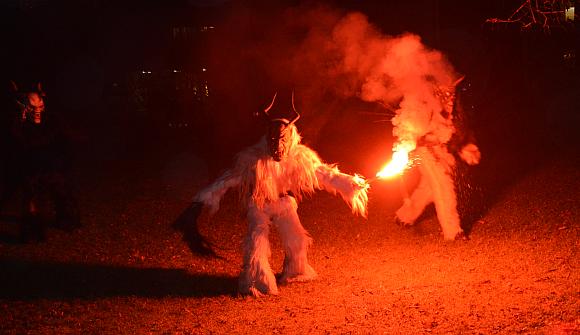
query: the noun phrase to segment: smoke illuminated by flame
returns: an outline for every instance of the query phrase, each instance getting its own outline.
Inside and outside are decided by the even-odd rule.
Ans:
[[[236,92],[236,106],[241,101],[252,100],[249,89],[264,85],[250,85],[240,80],[249,77],[248,83],[259,78],[272,82],[272,92],[260,92],[259,96],[273,94],[277,85],[287,85],[296,89],[297,95],[296,107],[307,121],[301,124],[302,134],[314,141],[326,123],[337,123],[343,119],[335,117],[344,111],[344,99],[355,97],[365,102],[376,103],[389,108],[385,112],[392,124],[392,132],[384,135],[394,137],[393,160],[376,177],[383,178],[396,175],[409,166],[408,154],[415,149],[415,144],[427,135],[432,142],[447,143],[456,131],[448,110],[446,114],[441,113],[446,107],[435,93],[439,90],[449,91],[460,76],[443,53],[424,44],[420,36],[413,33],[404,33],[397,35],[388,35],[371,23],[363,13],[343,10],[322,5],[306,4],[288,8],[263,8],[263,12],[241,4],[234,8],[221,30],[223,34],[215,45],[219,56],[207,58],[216,60],[215,68],[230,64],[227,71],[216,71],[224,74],[217,82],[223,83],[222,92]],[[230,69],[240,69],[241,74],[232,74]],[[247,64],[254,64],[255,70]]]

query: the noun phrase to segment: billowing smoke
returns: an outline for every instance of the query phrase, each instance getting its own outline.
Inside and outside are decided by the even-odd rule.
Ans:
[[[382,34],[370,24],[365,16],[359,13],[350,13],[343,16],[330,28],[327,37],[320,36],[321,29],[313,29],[314,35],[309,35],[296,57],[294,64],[301,66],[311,60],[317,60],[311,67],[327,70],[321,73],[323,80],[318,90],[330,89],[343,96],[356,96],[365,101],[379,102],[394,109],[397,115],[393,118],[395,136],[401,140],[414,142],[416,138],[428,132],[438,132],[437,137],[443,142],[447,142],[453,131],[452,125],[440,117],[439,113],[443,108],[441,100],[436,94],[437,89],[451,87],[457,78],[457,74],[442,54],[423,45],[419,36],[410,33],[392,37]]]
[[[235,58],[239,68],[247,70],[250,65],[259,69],[251,72],[251,78],[261,77],[262,84],[256,84],[256,96],[272,94],[275,87],[290,85],[298,92],[298,108],[318,128],[342,106],[341,100],[357,98],[363,101],[380,103],[393,119],[394,133],[399,139],[412,141],[429,131],[434,132],[432,120],[442,108],[441,101],[434,93],[434,88],[451,86],[458,76],[443,54],[424,45],[419,36],[409,33],[397,36],[385,35],[369,22],[366,16],[357,12],[347,12],[323,6],[314,8],[301,6],[289,8],[271,8],[256,10],[245,8],[234,10],[230,21],[227,38],[233,41],[238,49]],[[449,138],[454,128],[440,119],[441,138]],[[236,78],[236,73],[228,73],[232,78]]]

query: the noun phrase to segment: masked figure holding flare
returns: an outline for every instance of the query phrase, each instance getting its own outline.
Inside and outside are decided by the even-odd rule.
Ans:
[[[247,211],[248,230],[243,249],[243,268],[239,280],[239,293],[257,296],[268,294],[278,294],[277,281],[269,262],[271,253],[269,239],[270,228],[273,224],[279,233],[284,247],[285,257],[282,273],[279,280],[280,284],[313,280],[317,275],[307,260],[307,251],[312,239],[302,225],[297,213],[297,203],[303,195],[311,194],[316,190],[325,190],[334,194],[338,193],[350,207],[353,213],[366,217],[368,197],[367,198],[368,184],[361,176],[342,173],[336,165],[324,163],[315,151],[303,144],[295,124],[300,116],[294,106],[294,92],[278,92],[274,96],[270,104],[264,111],[264,115],[269,121],[268,133],[260,139],[258,143],[243,150],[237,154],[234,165],[214,182],[199,192],[194,198],[194,203],[185,213],[190,212],[190,220],[196,221],[202,207],[208,208],[210,215],[218,211],[221,199],[230,188],[236,188]]]

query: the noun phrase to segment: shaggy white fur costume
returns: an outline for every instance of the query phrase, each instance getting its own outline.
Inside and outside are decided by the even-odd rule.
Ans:
[[[276,279],[269,263],[270,254],[269,233],[272,222],[280,234],[285,253],[284,267],[279,283],[313,280],[317,274],[309,264],[307,258],[307,249],[313,241],[301,224],[297,212],[297,201],[303,194],[310,194],[319,189],[340,195],[351,208],[353,213],[366,217],[368,197],[367,198],[368,185],[361,177],[341,173],[336,166],[325,164],[313,150],[300,143],[301,139],[295,126],[290,124],[290,146],[288,155],[277,163],[268,153],[265,136],[256,144],[244,150],[237,155],[234,167],[226,171],[220,178],[197,194],[194,200],[201,202],[210,208],[210,215],[219,209],[220,200],[227,190],[234,187],[239,188],[241,200],[247,205],[248,232],[245,240],[243,269],[239,279],[239,288],[241,293],[255,296],[278,293]]]
[[[446,147],[442,145],[427,147],[419,147],[414,152],[420,162],[419,167],[421,178],[419,184],[410,197],[404,200],[404,204],[396,213],[397,218],[404,224],[409,225],[413,224],[417,218],[421,215],[427,205],[434,203],[438,219],[442,229],[443,235],[446,240],[453,240],[462,235],[463,231],[460,224],[460,219],[457,209],[457,202],[454,184],[452,176],[455,163],[454,157],[448,152]]]
[[[399,142],[407,144],[414,148],[413,154],[418,165],[421,177],[419,184],[410,197],[406,198],[402,206],[396,213],[396,217],[405,225],[413,225],[428,204],[434,203],[440,225],[445,239],[452,240],[464,237],[457,208],[457,199],[453,176],[455,169],[456,161],[453,155],[448,151],[448,143],[457,130],[453,123],[454,93],[455,85],[445,90],[438,89],[440,100],[434,105],[440,107],[435,110],[421,109],[421,113],[416,113],[417,109],[410,108],[402,111],[393,119],[394,128],[393,133],[399,137]],[[477,146],[471,142],[463,146],[458,154],[468,165],[474,165],[479,163],[481,155]]]

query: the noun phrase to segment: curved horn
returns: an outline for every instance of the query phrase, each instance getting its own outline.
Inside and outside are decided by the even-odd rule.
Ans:
[[[37,92],[41,97],[46,97],[46,94],[43,89],[42,84],[41,82],[38,82],[36,86]]]
[[[292,91],[292,106],[293,110],[296,114],[296,116],[290,123],[290,124],[294,124],[300,117],[301,116],[297,111],[295,107],[294,100],[294,91]]]
[[[14,94],[15,93],[18,92],[18,86],[15,81],[11,80],[10,81],[10,88]]]
[[[273,106],[275,102],[275,100],[277,96],[277,91],[274,95],[272,100],[270,104],[264,111],[265,114],[269,116],[268,111],[269,113],[269,111]]]
[[[465,79],[465,75],[462,76],[455,81],[452,85],[454,87],[456,86]]]

